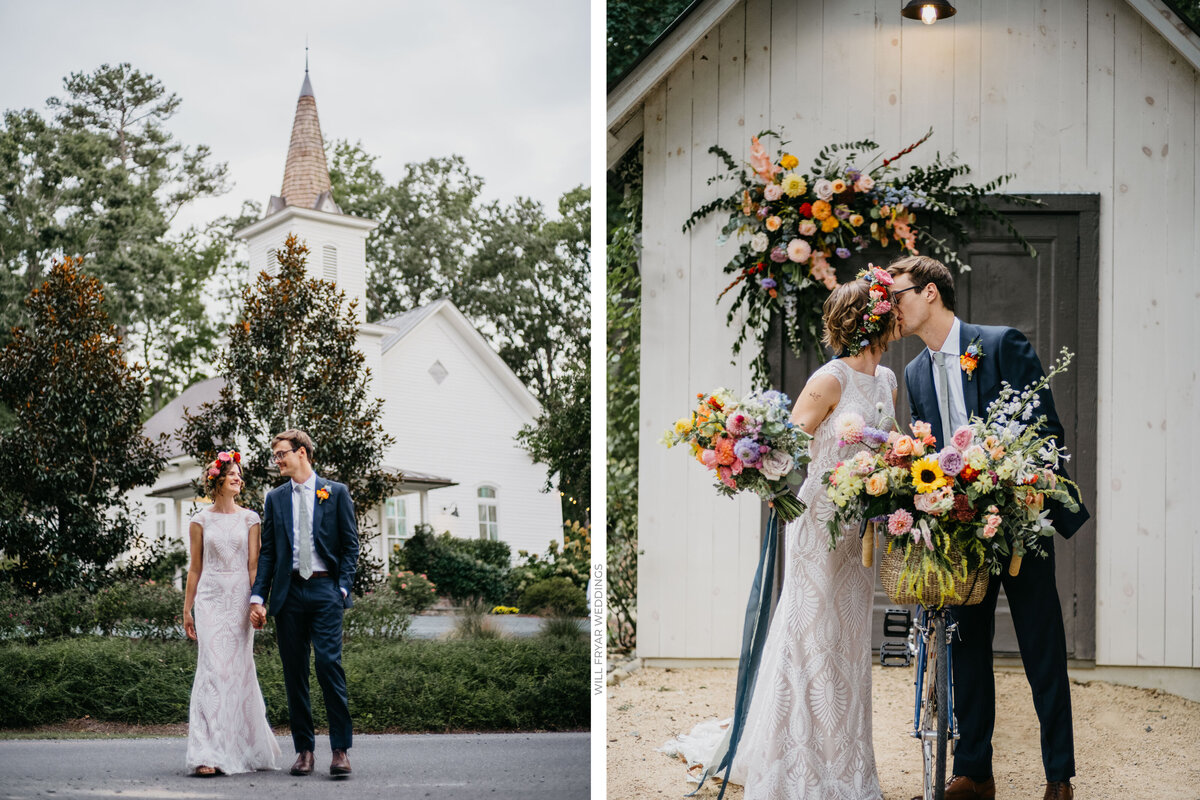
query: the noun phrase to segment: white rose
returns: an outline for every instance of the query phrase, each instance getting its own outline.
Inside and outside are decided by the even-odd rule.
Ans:
[[[762,460],[759,469],[768,480],[777,480],[788,474],[793,469],[794,459],[790,454],[780,450],[771,450]]]
[[[827,201],[831,199],[834,193],[832,183],[828,180],[823,178],[816,181],[814,185],[814,190],[819,199]]]
[[[756,252],[763,252],[768,248],[769,240],[767,234],[763,232],[759,232],[752,237],[750,242],[752,250]]]

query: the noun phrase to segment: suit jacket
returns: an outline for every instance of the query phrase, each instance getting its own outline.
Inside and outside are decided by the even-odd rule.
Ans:
[[[358,556],[359,546],[354,506],[346,485],[317,477],[315,490],[328,489],[329,495],[327,499],[316,498],[313,517],[314,548],[344,593],[344,608],[352,607],[352,589]],[[256,578],[251,594],[264,598],[269,615],[277,615],[286,600],[292,576],[293,536],[293,500],[292,481],[288,481],[267,493],[264,504],[260,553]]]
[[[985,417],[988,405],[997,398],[1003,380],[1018,391],[1044,377],[1045,372],[1031,343],[1018,329],[1001,326],[979,326],[960,321],[960,352],[965,353],[969,344],[978,337],[984,354],[970,377],[960,372],[967,415]],[[929,422],[939,445],[947,442],[946,433],[942,429],[936,391],[933,381],[930,350],[926,348],[905,367],[905,382],[909,397],[912,419]],[[1078,495],[1079,511],[1071,512],[1057,502],[1048,503],[1050,518],[1057,532],[1069,539],[1090,516]],[[1047,416],[1042,431],[1056,440],[1060,446],[1065,444],[1064,430],[1056,411],[1051,390],[1048,386],[1040,394],[1041,405],[1034,413]],[[1070,477],[1061,462],[1057,472],[1064,477]]]

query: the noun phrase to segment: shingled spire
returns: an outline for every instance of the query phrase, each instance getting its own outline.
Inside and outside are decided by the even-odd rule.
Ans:
[[[283,179],[281,203],[272,202],[271,211],[278,210],[276,206],[290,206],[341,213],[332,199],[331,185],[314,95],[307,69],[297,105]]]

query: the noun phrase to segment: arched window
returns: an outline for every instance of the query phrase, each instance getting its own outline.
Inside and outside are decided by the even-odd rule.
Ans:
[[[337,261],[337,250],[335,246],[326,244],[322,249],[323,257],[322,261],[323,271],[323,279],[330,282],[336,282],[338,278]]]
[[[495,488],[490,486],[481,486],[477,491],[478,504],[479,538],[494,541],[499,540],[498,531],[497,502],[497,492]]]

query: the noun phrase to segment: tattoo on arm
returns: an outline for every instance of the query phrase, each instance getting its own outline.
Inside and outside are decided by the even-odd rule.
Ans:
[[[812,400],[817,401],[821,398],[821,393],[814,391],[809,392],[809,396]]]

